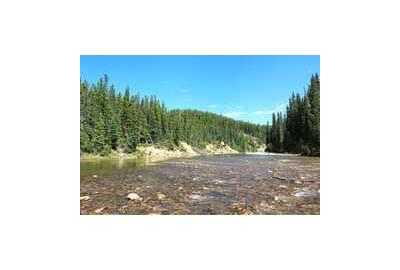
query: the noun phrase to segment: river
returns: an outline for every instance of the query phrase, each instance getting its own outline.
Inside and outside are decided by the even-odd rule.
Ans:
[[[149,163],[139,160],[113,160],[81,161],[80,196],[80,214],[92,214],[225,214],[320,214],[320,158],[284,155],[235,154],[229,155],[201,156],[189,158],[183,158],[155,163]],[[135,192],[138,198],[134,200],[128,199],[127,195]]]

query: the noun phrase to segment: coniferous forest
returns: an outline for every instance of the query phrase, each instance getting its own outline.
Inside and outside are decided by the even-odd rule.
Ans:
[[[292,93],[284,115],[280,112],[272,114],[272,126],[267,125],[267,135],[266,142],[269,150],[273,152],[279,152],[300,153],[307,155],[320,156],[320,81],[318,73],[311,76],[308,88],[302,97],[299,93]]]
[[[279,152],[301,153],[305,155],[319,155],[320,149],[320,81],[317,73],[311,77],[309,85],[303,96],[293,93],[289,100],[285,115],[280,112],[272,115],[272,124],[260,125],[231,119],[217,114],[195,110],[170,110],[154,96],[141,96],[128,88],[121,92],[109,83],[107,75],[99,79],[97,83],[91,84],[85,80],[80,82],[80,153],[87,153],[107,155],[113,150],[121,150],[127,153],[135,152],[137,146],[141,144],[157,144],[173,149],[178,146],[180,141],[184,141],[195,147],[204,148],[206,144],[223,142],[239,152],[254,151],[261,142],[265,142],[267,146],[266,151]]]

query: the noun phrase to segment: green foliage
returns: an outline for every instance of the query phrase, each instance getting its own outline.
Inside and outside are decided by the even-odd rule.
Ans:
[[[314,74],[311,78],[309,86],[303,97],[298,94],[293,93],[289,100],[285,116],[280,113],[272,115],[272,125],[270,129],[267,124],[267,149],[276,152],[286,152],[301,153],[305,155],[320,155],[320,80],[318,74]]]
[[[108,77],[106,75],[95,84],[90,85],[85,81],[81,81],[80,98],[81,104],[80,121],[81,139],[80,146],[81,152],[106,155],[112,150],[122,149],[129,153],[134,152],[140,143],[151,143],[164,146],[172,150],[178,148],[180,140],[196,147],[203,148],[210,143],[220,144],[222,141],[238,151],[254,151],[256,147],[255,140],[265,142],[266,138],[265,126],[235,120],[216,114],[194,110],[168,110],[155,96],[142,98],[138,95],[133,95],[128,87],[123,94],[116,94],[116,90],[113,85],[109,85]]]

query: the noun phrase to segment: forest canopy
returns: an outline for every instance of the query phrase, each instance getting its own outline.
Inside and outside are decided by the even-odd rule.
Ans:
[[[128,88],[122,93],[109,84],[108,76],[104,75],[97,83],[91,84],[85,80],[80,82],[80,152],[107,155],[113,150],[119,150],[129,153],[136,151],[137,146],[141,144],[159,144],[174,149],[182,140],[195,147],[204,148],[206,144],[223,142],[234,149],[244,152],[255,151],[262,142],[266,143],[268,151],[302,153],[308,155],[319,155],[319,123],[320,119],[319,96],[319,77],[316,73],[311,79],[309,87],[303,96],[292,94],[285,114],[279,113],[272,115],[272,125],[262,125],[236,120],[217,114],[195,110],[170,110],[154,96],[147,96],[141,97],[138,93],[134,93]]]

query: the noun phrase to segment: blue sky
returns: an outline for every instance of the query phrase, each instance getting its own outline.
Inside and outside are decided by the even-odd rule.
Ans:
[[[120,91],[124,91],[126,87],[143,95],[155,95],[170,108],[189,108],[212,112],[240,120],[249,121],[254,123],[265,124],[271,120],[272,112],[284,111],[289,97],[293,91],[303,93],[303,89],[307,86],[312,73],[320,73],[320,56],[240,56],[234,55],[226,56],[94,56],[80,56],[80,79],[95,82],[104,74],[108,75],[111,83]]]

